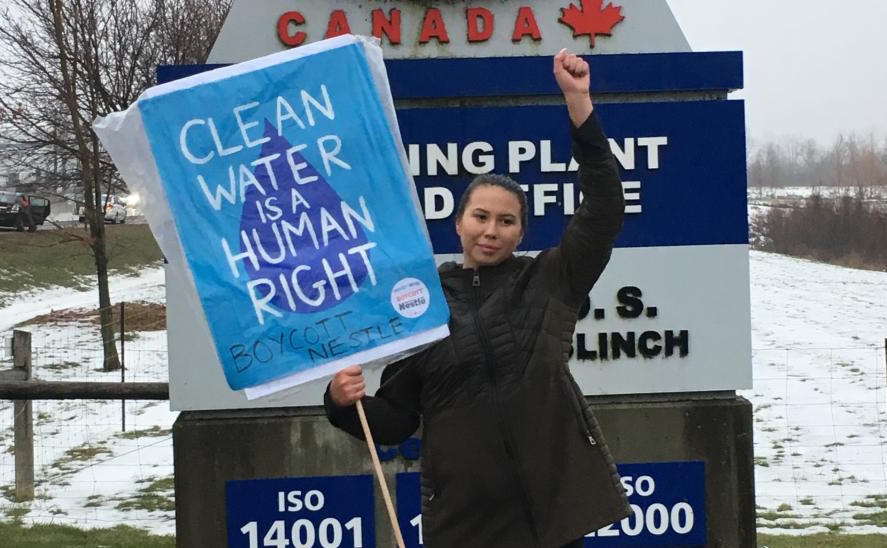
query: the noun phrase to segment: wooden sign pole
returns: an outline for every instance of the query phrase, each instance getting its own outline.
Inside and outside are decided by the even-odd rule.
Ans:
[[[398,548],[405,548],[405,546],[387,485],[381,466],[363,406],[362,401],[358,400],[356,406],[365,437],[370,453],[376,475],[380,485],[386,507],[394,533]]]

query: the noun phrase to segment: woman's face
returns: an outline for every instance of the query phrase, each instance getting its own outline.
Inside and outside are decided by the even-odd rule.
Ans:
[[[460,239],[463,251],[463,267],[472,268],[497,264],[509,257],[520,242],[523,234],[519,199],[512,193],[498,186],[483,184],[473,190],[462,215],[456,222],[456,229]]]

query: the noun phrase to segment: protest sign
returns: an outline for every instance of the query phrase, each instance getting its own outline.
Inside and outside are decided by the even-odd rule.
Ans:
[[[388,361],[448,335],[448,313],[404,153],[378,44],[360,37],[344,36],[150,88],[126,111],[97,120],[93,126],[130,187],[143,195],[145,214],[171,267],[185,269],[193,286],[194,305],[202,309],[230,389],[245,389],[248,398],[258,397],[334,373],[346,365]]]

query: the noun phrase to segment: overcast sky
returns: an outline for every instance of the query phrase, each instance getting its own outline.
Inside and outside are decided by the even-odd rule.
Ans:
[[[887,0],[667,0],[694,51],[740,50],[744,52],[745,89],[730,97],[745,98],[748,132],[754,139],[766,139],[789,135],[814,138],[824,144],[833,140],[839,132],[874,132],[881,137],[887,136]],[[0,0],[0,7],[7,5],[7,0]]]
[[[745,98],[748,131],[750,136],[758,139],[792,135],[814,138],[827,144],[840,132],[874,132],[883,138],[887,133],[887,0],[668,0],[694,51],[742,50],[744,54],[745,91],[730,96]]]

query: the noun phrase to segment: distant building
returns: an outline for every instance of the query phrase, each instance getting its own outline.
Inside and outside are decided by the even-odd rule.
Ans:
[[[0,143],[0,189],[10,191],[28,190],[27,187],[36,185],[36,169],[25,169],[24,153],[20,146],[12,144],[8,144]]]

